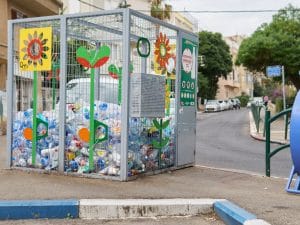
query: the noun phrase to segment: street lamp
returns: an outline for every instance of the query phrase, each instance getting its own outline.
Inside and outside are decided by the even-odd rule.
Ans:
[[[204,61],[205,57],[204,55],[199,55],[198,58],[199,63],[200,62],[199,66],[202,67],[206,66],[205,65]]]

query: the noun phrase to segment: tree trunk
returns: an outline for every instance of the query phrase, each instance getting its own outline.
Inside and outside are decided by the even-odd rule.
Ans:
[[[298,92],[300,89],[300,76],[298,75],[291,75],[287,77],[292,81],[292,82],[296,88]]]

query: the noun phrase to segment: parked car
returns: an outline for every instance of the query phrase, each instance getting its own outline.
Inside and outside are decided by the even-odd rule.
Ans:
[[[225,100],[225,101],[227,105],[229,110],[232,110],[233,108],[233,104],[230,99],[229,100]]]
[[[67,93],[66,100],[67,104],[72,104],[78,102],[78,101],[89,102],[90,94],[90,78],[77,78],[69,81],[66,86],[66,95]],[[118,100],[117,93],[118,95],[118,85],[117,80],[116,80],[109,76],[100,76],[99,81],[99,100],[106,102],[113,103],[117,104]]]
[[[208,100],[205,106],[205,112],[217,112],[221,110],[220,103],[216,100]]]
[[[237,98],[234,98],[230,99],[230,101],[233,107],[233,109],[240,109],[240,100]]]
[[[225,100],[220,100],[218,101],[220,105],[220,110],[223,111],[228,109],[228,105]]]

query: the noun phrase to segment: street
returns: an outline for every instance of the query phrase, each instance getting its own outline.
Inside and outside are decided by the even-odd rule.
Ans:
[[[257,141],[250,137],[249,132],[249,122],[248,109],[242,109],[240,110],[233,110],[214,113],[198,113],[197,120],[196,164],[199,165],[220,168],[239,170],[262,174],[265,174],[265,142]],[[271,159],[271,176],[288,177],[292,164],[289,150],[286,149],[280,152]],[[271,145],[271,150],[276,148],[276,144]]]

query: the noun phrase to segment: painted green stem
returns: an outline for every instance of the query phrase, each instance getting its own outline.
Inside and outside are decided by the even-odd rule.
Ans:
[[[166,116],[169,116],[170,114],[170,103],[171,105],[170,100],[170,96],[171,95],[167,96],[168,100],[167,111],[166,112]],[[167,81],[167,90],[170,94],[171,88],[171,79],[168,78]]]
[[[37,90],[38,76],[38,72],[36,71],[34,71],[33,88],[33,129],[32,146],[32,164],[34,167],[36,163],[36,159],[37,141]]]
[[[121,105],[122,97],[122,74],[120,74],[118,80],[118,105]]]
[[[161,165],[161,152],[162,150],[163,144],[162,140],[163,140],[162,134],[163,136],[163,127],[162,129],[163,125],[162,126],[163,122],[163,119],[160,119],[160,127],[159,131],[160,135],[160,141],[159,156],[159,168]]]
[[[94,167],[94,161],[93,157],[94,151],[95,135],[94,126],[94,82],[95,72],[95,68],[91,68],[91,72],[90,93],[90,130],[89,149],[89,170],[92,171],[93,171]]]
[[[56,84],[56,78],[53,77],[52,80],[52,109],[55,110],[55,104],[56,92],[55,88]]]

